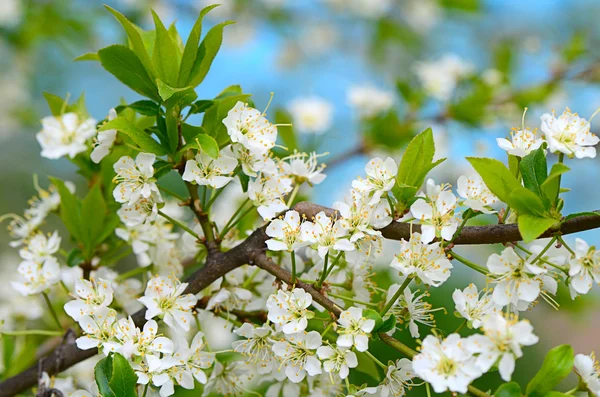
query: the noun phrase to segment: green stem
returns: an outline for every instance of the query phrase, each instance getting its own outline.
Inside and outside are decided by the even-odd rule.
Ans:
[[[70,295],[70,291],[64,282],[64,281],[61,280],[60,283],[61,286],[64,291],[68,296]]]
[[[256,208],[253,205],[249,208],[238,217],[235,222],[228,227],[229,228],[224,228],[221,233],[221,236],[226,236],[229,231],[233,228],[247,215]]]
[[[542,258],[537,259],[537,260],[557,269],[563,272],[568,275],[568,272],[565,268],[555,264],[543,258]],[[514,245],[522,251],[529,255],[533,255],[533,253],[529,250],[518,243]]]
[[[467,324],[467,320],[465,319],[453,333],[457,333]]]
[[[220,195],[224,190],[224,188],[222,188],[212,192],[214,192],[214,193],[209,201],[206,206],[206,210],[208,211],[211,207],[214,202]]]
[[[363,352],[369,357],[378,365],[385,370],[387,370],[387,366],[384,364],[371,353],[367,350],[367,351]]]
[[[292,250],[290,253],[291,255],[292,275],[292,279],[291,280],[293,285],[295,285],[296,281],[296,258],[295,251]]]
[[[571,255],[575,256],[576,254],[569,246],[562,237],[563,236],[557,235],[557,237],[559,241],[571,254]]]
[[[231,217],[224,226],[223,231],[228,230],[229,230],[231,224],[235,219],[237,216],[243,209],[246,205],[246,204],[250,202],[250,199],[248,198],[238,207]],[[224,234],[222,231],[221,236],[225,236],[225,232]]]
[[[42,295],[57,326],[59,330],[63,330],[62,324],[61,324],[56,312],[55,311],[51,302],[46,292],[42,292]]]
[[[54,336],[59,336],[63,335],[63,333],[59,331],[45,330],[22,330],[20,331],[2,331],[1,330],[0,335],[9,336],[22,336],[33,335]]]
[[[249,287],[255,277],[259,274],[261,269],[259,268],[257,268],[243,283],[241,288],[246,289]]]
[[[542,250],[531,262],[531,264],[535,264],[538,260],[542,258],[542,257],[546,252],[554,243],[557,239],[557,236],[554,236],[549,242]]]
[[[179,221],[171,217],[159,210],[158,214],[166,219],[174,225],[178,226],[180,228],[188,233],[194,237],[198,240],[200,239],[200,236],[191,229]]]
[[[341,295],[329,292],[328,295],[337,298],[350,302],[351,302],[368,306],[376,307],[379,305],[370,302],[362,301]]]
[[[301,185],[302,184],[296,184],[288,199],[287,206],[290,208],[298,192]]]
[[[324,261],[324,265],[322,273],[320,278],[316,285],[315,285],[317,289],[320,289],[322,286],[323,282],[324,282],[327,275],[327,268],[329,255],[329,251],[328,251],[325,256]]]
[[[451,239],[446,245],[448,245],[452,243],[459,236],[462,231],[468,220],[472,217],[473,213],[471,209],[468,209],[463,215],[464,217],[461,223],[454,234]],[[443,245],[443,240],[442,243]]]
[[[398,289],[394,295],[387,303],[384,308],[383,308],[379,314],[383,318],[403,293],[404,291],[408,286],[412,280],[412,277],[407,277],[402,284]]]
[[[322,337],[331,329],[334,323],[334,321],[332,321],[332,323],[331,321],[323,331],[321,334]]]
[[[454,259],[455,259],[472,269],[482,274],[486,275],[490,274],[488,270],[476,264],[461,256],[457,254],[453,251],[450,251],[450,253]]]
[[[149,382],[144,386],[144,390],[142,396],[142,397],[146,397],[149,387],[150,383]]]
[[[327,279],[332,272],[335,267],[339,261],[343,252],[341,250],[329,267],[325,276],[325,280]]]
[[[562,175],[560,173],[557,178],[558,186],[557,192],[556,195],[554,202],[557,203],[559,198],[561,185],[561,179]],[[563,163],[564,159],[564,153],[561,152],[558,156],[558,163]]]

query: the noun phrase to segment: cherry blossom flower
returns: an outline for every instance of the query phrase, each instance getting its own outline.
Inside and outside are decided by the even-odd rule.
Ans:
[[[320,257],[324,258],[331,249],[345,251],[351,251],[355,249],[354,244],[347,238],[348,232],[343,226],[342,220],[334,220],[326,215],[322,210],[315,217],[313,222],[303,222],[301,226],[302,235],[302,239],[311,243],[317,246],[317,250]]]
[[[75,287],[76,299],[68,302],[64,306],[65,312],[76,321],[80,321],[83,316],[94,315],[98,311],[108,307],[112,303],[113,297],[113,289],[110,281],[100,278],[96,281],[93,277],[88,280],[80,278],[76,282]]]
[[[494,312],[502,309],[502,306],[498,305],[491,299],[491,295],[486,291],[479,292],[477,288],[474,284],[471,284],[463,290],[455,289],[452,295],[456,310],[462,317],[469,321],[469,323],[473,328],[477,328],[481,327],[484,318],[488,315]]]
[[[473,174],[469,176],[460,175],[457,184],[457,193],[464,199],[463,204],[474,211],[478,211],[486,214],[490,214],[496,212],[488,207],[497,202],[498,198],[488,189],[483,180],[478,174]]]
[[[204,388],[204,392],[203,396],[207,396],[214,392],[215,395],[228,396],[238,396],[243,394],[245,381],[250,378],[248,368],[245,367],[238,361],[231,362],[224,365],[220,361],[215,361],[215,364],[211,374]]]
[[[301,332],[287,335],[286,340],[277,342],[273,346],[273,351],[280,359],[285,369],[285,373],[289,380],[295,383],[301,382],[307,375],[314,376],[322,373],[321,363],[317,357],[315,352],[322,344],[322,339],[320,334],[314,330],[307,333]]]
[[[395,183],[395,178],[398,168],[395,162],[392,158],[388,157],[385,161],[378,157],[370,160],[365,167],[365,171],[368,176],[364,179],[360,177],[352,182],[352,187],[362,193],[367,193],[371,198],[369,202],[370,206],[376,204],[380,201],[382,196],[392,189]]]
[[[312,303],[312,296],[300,288],[296,288],[289,292],[279,289],[276,294],[270,295],[266,303],[268,311],[268,320],[281,327],[281,330],[286,334],[293,334],[305,330],[308,324],[308,319],[313,317],[313,313],[307,309]]]
[[[141,198],[149,198],[153,191],[160,196],[160,193],[153,177],[154,173],[153,163],[156,157],[154,154],[144,153],[139,153],[134,161],[130,156],[122,156],[114,165],[114,169],[117,174],[113,180],[118,183],[113,192],[113,196],[117,202],[133,204]]]
[[[111,332],[107,335],[109,340],[104,341],[104,352],[107,356],[109,352],[118,352],[128,359],[134,356],[151,356],[160,357],[160,353],[167,354],[171,354],[174,350],[174,344],[169,338],[158,335],[158,323],[154,320],[150,320],[145,323],[142,330],[135,326],[132,317],[119,319],[111,328]],[[84,317],[85,320],[91,317]],[[88,332],[82,327],[83,331]]]
[[[412,363],[409,359],[403,358],[395,362],[391,362],[388,366],[386,376],[382,383],[378,387],[380,397],[401,397],[405,395],[407,389],[411,388],[413,385],[412,379],[416,376],[413,369]]]
[[[509,154],[519,157],[524,157],[533,151],[541,147],[543,143],[543,138],[536,136],[536,132],[528,129],[524,129],[518,130],[513,128],[510,133],[510,139],[500,138],[496,139],[498,146]]]
[[[178,326],[184,330],[189,331],[193,318],[192,310],[197,302],[197,298],[192,294],[183,294],[188,284],[179,282],[175,277],[166,277],[156,276],[149,280],[144,296],[138,299],[147,308],[145,316],[147,321],[157,316],[161,316],[166,324],[170,327],[174,328]]]
[[[438,339],[436,336],[428,335],[423,341],[420,353],[413,358],[413,369],[417,376],[427,382],[432,386],[435,393],[441,393],[447,391],[462,393],[466,393],[468,387],[472,381],[479,377],[482,373],[480,369],[476,364],[476,359],[466,346],[465,339],[461,339],[459,334],[453,333],[443,340]]]
[[[591,355],[577,354],[574,360],[574,370],[580,379],[580,384],[584,384],[588,391],[589,391],[596,397],[600,396],[600,374],[599,367],[593,352]]]
[[[111,130],[99,131],[94,143],[94,148],[90,155],[91,160],[95,163],[100,163],[101,160],[108,155],[116,139],[117,134],[117,130],[113,129],[109,129]],[[107,120],[113,120],[118,116],[114,108],[109,110],[109,112]]]
[[[140,197],[136,202],[132,203],[127,202],[121,206],[122,207],[116,212],[122,222],[127,226],[136,226],[148,222],[152,222],[156,220],[158,216],[158,204],[161,204],[163,201],[159,194],[152,192],[149,198]]]
[[[467,347],[472,351],[479,354],[476,361],[477,365],[483,373],[487,372],[493,365],[497,363],[501,377],[504,381],[509,382],[515,367],[515,359],[523,356],[521,346],[530,346],[537,343],[539,338],[533,334],[533,328],[530,323],[526,320],[517,321],[516,318],[506,318],[501,312],[496,312],[486,316],[483,320],[482,328],[485,335],[476,334],[469,337],[470,342]]]
[[[396,269],[404,276],[417,276],[425,285],[439,286],[450,277],[450,270],[452,266],[445,253],[439,243],[425,244],[421,241],[421,235],[418,233],[413,233],[409,241],[403,240],[400,241],[400,252],[395,255],[390,267]]]
[[[351,86],[347,93],[347,101],[360,116],[364,118],[371,118],[388,111],[393,106],[394,100],[394,94],[391,92],[382,90],[371,85],[364,85],[360,86]]]
[[[447,54],[439,59],[429,62],[419,62],[414,66],[414,71],[427,94],[440,101],[448,101],[451,97],[459,81],[469,75],[473,72],[473,66],[460,58],[454,54]]]
[[[42,119],[42,130],[35,136],[42,148],[41,156],[50,159],[57,159],[67,155],[72,159],[78,154],[87,150],[86,141],[91,138],[96,134],[96,120],[92,118],[81,120],[80,116],[75,113],[66,113],[60,116],[49,116]]]
[[[277,166],[274,160],[270,157],[270,153],[268,152],[257,154],[246,148],[240,144],[232,144],[221,150],[228,156],[237,159],[241,167],[244,174],[251,177],[257,177],[261,173],[269,175],[275,175],[277,172]]]
[[[187,378],[187,384],[191,379],[191,389],[194,389],[192,375],[200,384],[206,384],[208,379],[204,371],[212,366],[215,360],[215,354],[204,351],[206,347],[203,332],[197,332],[194,337],[189,347],[185,341],[173,355],[172,360],[174,360],[179,370],[170,376],[178,382],[176,383],[183,386],[182,380]]]
[[[339,335],[336,344],[340,347],[351,348],[353,345],[358,351],[363,352],[368,349],[368,343],[369,339],[368,335],[373,329],[375,325],[375,320],[363,317],[363,310],[356,307],[351,307],[341,313],[337,321],[339,326],[338,331]]]
[[[323,362],[323,371],[330,373],[338,373],[341,379],[345,379],[348,377],[350,368],[354,368],[358,366],[358,362],[356,354],[347,348],[333,347],[326,345],[318,348],[317,351],[317,355]]]
[[[309,242],[302,239],[301,226],[301,222],[300,217],[297,211],[292,210],[287,211],[283,219],[273,219],[266,229],[266,233],[271,239],[267,240],[266,243],[269,250],[274,251],[280,251],[285,250],[291,252],[296,250],[299,248],[309,245]]]
[[[24,296],[37,294],[46,290],[60,281],[60,266],[56,258],[51,256],[39,261],[28,261],[28,260],[21,262],[17,268],[17,271],[23,280],[23,282],[11,282],[11,284],[15,290]]]
[[[554,153],[559,152],[563,153],[570,157],[585,158],[596,158],[596,150],[593,146],[600,142],[600,138],[590,132],[590,122],[580,117],[568,108],[558,118],[554,113],[550,114],[546,113],[541,116],[541,129],[545,136],[550,152]]]
[[[237,165],[237,159],[226,154],[225,151],[220,151],[217,159],[213,159],[204,152],[200,152],[195,156],[195,160],[187,160],[184,173],[182,176],[183,181],[193,182],[201,186],[206,185],[216,189],[223,187],[233,179],[232,175]]]
[[[283,159],[279,164],[281,166],[284,175],[294,180],[297,185],[306,182],[311,186],[319,184],[327,177],[322,172],[325,167],[325,164],[319,164],[318,159],[319,155],[314,152],[310,153],[311,154],[296,152],[294,154]]]
[[[238,101],[234,107],[229,111],[227,116],[223,121],[232,142],[241,144],[254,153],[259,154],[267,152],[274,147],[277,136],[277,127],[269,122],[264,116],[264,114],[242,102]]]
[[[377,237],[381,236],[381,232],[373,228],[382,228],[388,225],[392,221],[388,204],[383,202],[373,205],[368,204],[368,197],[364,194],[352,189],[348,197],[344,202],[338,201],[334,203],[333,208],[339,211],[341,218],[340,223],[343,228],[348,230],[350,237],[350,242],[353,243],[368,236],[372,236]]]
[[[600,251],[597,251],[594,246],[590,247],[583,239],[576,238],[575,255],[569,259],[569,287],[571,291],[571,296],[573,297],[579,294],[587,294],[590,290],[594,282],[600,284]]]
[[[247,357],[248,362],[256,364],[257,372],[262,375],[271,373],[277,361],[272,349],[275,342],[273,329],[268,325],[259,326],[248,323],[244,323],[232,332],[246,339],[232,342],[233,350]]]
[[[496,283],[492,296],[493,301],[498,305],[503,307],[509,304],[518,305],[519,301],[532,302],[539,296],[542,282],[540,275],[546,272],[546,269],[530,263],[523,259],[516,253],[512,247],[508,247],[502,251],[501,255],[493,254],[489,257],[486,264],[491,273],[494,277],[493,281]]]
[[[284,201],[283,196],[292,190],[292,179],[285,177],[272,177],[263,175],[248,184],[248,197],[256,208],[264,221],[273,219],[277,214],[289,208]]]
[[[46,235],[40,232],[27,239],[27,246],[19,250],[19,254],[21,258],[27,261],[41,262],[55,254],[60,248],[61,239],[57,231],[50,235]]]
[[[395,315],[398,320],[398,324],[406,323],[412,337],[420,338],[418,323],[430,327],[435,327],[435,322],[433,313],[437,309],[432,309],[431,305],[423,299],[430,295],[426,292],[419,294],[419,290],[412,292],[409,287],[406,287],[403,293],[390,309],[390,312]],[[391,299],[396,293],[400,286],[399,284],[392,284],[387,291],[387,300]]]
[[[96,311],[93,316],[83,316],[78,322],[84,334],[76,340],[77,347],[82,350],[86,350],[98,347],[104,345],[112,339],[114,335],[114,326],[117,314],[115,310],[106,307],[101,310]],[[106,352],[106,355],[108,355],[109,348]]]
[[[453,193],[448,190],[448,185],[436,185],[432,179],[429,179],[426,184],[426,196],[417,200],[411,205],[410,210],[412,216],[421,222],[421,242],[428,243],[432,241],[437,237],[446,240],[451,240],[458,227],[459,222],[454,213],[457,200]]]
[[[291,114],[295,130],[302,134],[321,134],[330,129],[332,124],[333,108],[331,103],[320,97],[314,96],[294,99],[288,106],[288,110]]]

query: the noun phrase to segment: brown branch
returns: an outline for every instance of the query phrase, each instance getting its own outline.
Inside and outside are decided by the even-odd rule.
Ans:
[[[197,293],[227,273],[245,264],[255,264],[284,281],[291,284],[291,274],[277,265],[265,255],[267,237],[264,226],[255,231],[243,242],[229,251],[224,253],[217,251],[210,252],[204,266],[186,280],[189,284],[185,293]],[[516,225],[512,224],[464,227],[454,244],[484,244],[513,242],[522,240]],[[58,347],[42,361],[42,369],[52,375],[58,373],[96,354],[96,349],[83,351],[78,349],[74,343],[66,343]],[[12,397],[35,385],[37,381],[37,367],[33,367],[0,383],[0,397]],[[600,227],[600,216],[588,215],[573,218],[563,223],[559,229],[546,231],[541,237],[547,237],[556,233],[569,234]],[[409,224],[395,222],[381,230],[384,237],[396,240],[410,238],[411,228]],[[335,314],[339,314],[340,308],[311,285],[300,282],[296,284],[311,294],[314,300]],[[335,210],[306,202],[300,202],[293,208],[310,220],[320,211],[324,211],[330,216],[338,214]],[[145,322],[145,310],[141,310],[132,315],[137,326],[142,326]],[[419,225],[412,225],[412,232],[420,231]]]

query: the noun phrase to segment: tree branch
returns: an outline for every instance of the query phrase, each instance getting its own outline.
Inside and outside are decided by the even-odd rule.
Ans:
[[[255,264],[291,285],[291,274],[277,265],[265,255],[267,237],[264,226],[255,231],[242,243],[225,253],[218,251],[209,252],[205,265],[186,280],[189,284],[185,292],[195,294],[229,272],[245,264]],[[464,227],[454,244],[485,244],[513,242],[522,240],[516,224],[503,224],[501,225],[475,226]],[[92,349],[83,351],[78,349],[73,342],[60,345],[42,361],[42,368],[52,376],[96,354],[98,350]],[[37,365],[6,380],[0,384],[0,397],[11,397],[28,389],[37,383]],[[569,234],[596,228],[600,228],[600,216],[586,215],[573,218],[563,223],[558,230],[549,230],[541,237],[548,237],[556,233]],[[384,237],[395,240],[410,239],[411,225],[395,222],[381,230]],[[299,282],[295,284],[310,293],[314,300],[336,315],[342,311],[339,307],[311,285]],[[300,202],[293,208],[310,220],[320,211],[324,211],[330,216],[336,216],[338,212],[329,208],[306,202]],[[145,322],[145,310],[141,310],[132,315],[136,325],[141,327]],[[420,232],[420,225],[412,225],[412,232]],[[386,337],[381,337],[386,344]]]

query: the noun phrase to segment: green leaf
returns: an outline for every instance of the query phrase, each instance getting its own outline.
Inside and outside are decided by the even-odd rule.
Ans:
[[[42,92],[47,102],[49,108],[53,116],[59,117],[66,109],[68,104],[66,103],[64,99],[57,95],[46,92]]]
[[[586,212],[582,212],[574,213],[568,215],[563,218],[563,222],[567,221],[574,218],[584,216],[600,216],[600,214],[599,212],[595,212],[587,211]]]
[[[509,154],[508,157],[508,164],[510,172],[514,175],[518,175],[519,171],[520,158],[514,155]]]
[[[74,248],[74,249],[70,251],[66,258],[66,262],[69,267],[75,267],[82,263],[85,259],[82,252],[79,248]]]
[[[118,117],[105,123],[99,130],[100,131],[115,129],[127,135],[139,146],[142,151],[156,154],[160,156],[166,154],[166,150],[148,134],[143,130],[139,128],[132,122],[122,116],[118,116]]]
[[[378,329],[382,327],[384,323],[381,317],[378,312],[372,309],[363,309],[363,317],[374,320],[375,321],[375,325],[374,329]]]
[[[164,25],[156,13],[152,11],[154,22],[156,29],[156,35],[152,57],[153,62],[157,72],[157,76],[163,81],[172,86],[176,86],[178,76],[181,57],[176,44],[172,39]]]
[[[154,164],[154,178],[157,179],[157,180],[166,175],[172,170],[173,170],[173,164],[159,159]]]
[[[569,171],[570,171],[570,168],[562,163],[555,163],[552,167],[548,176],[541,186],[542,190],[548,199],[554,201],[558,195],[560,186],[559,185],[559,177]]]
[[[557,222],[557,220],[552,218],[542,217],[530,214],[521,214],[518,218],[518,225],[519,231],[525,243],[531,242],[537,238],[547,230],[554,226]]]
[[[203,40],[199,48],[185,85],[195,87],[199,85],[203,81],[207,74],[214,59],[220,48],[223,37],[223,30],[225,26],[234,23],[231,21],[227,21],[214,26],[207,34]]]
[[[83,232],[82,231],[82,225],[80,213],[81,204],[75,195],[70,191],[62,180],[52,177],[48,177],[57,190],[61,198],[60,211],[60,217],[70,234],[78,241],[82,241]]]
[[[569,397],[572,395],[556,391],[551,391],[549,392],[544,394],[543,397]]]
[[[181,150],[182,151],[193,149],[200,150],[205,153],[212,158],[218,158],[219,152],[219,147],[215,139],[207,134],[203,133],[197,135],[188,142]]]
[[[541,368],[538,372],[527,385],[526,392],[529,397],[541,397],[550,391],[571,373],[574,365],[574,352],[572,347],[568,345],[562,345],[554,348],[549,351],[545,358]]]
[[[156,101],[160,101],[160,97],[152,79],[135,53],[127,47],[122,45],[112,45],[97,51],[102,65],[106,70],[127,86],[140,94]]]
[[[100,61],[99,57],[97,53],[90,52],[81,55],[73,59],[73,61]]]
[[[202,22],[205,15],[214,8],[218,6],[218,4],[210,5],[202,9],[190,33],[183,52],[181,63],[178,76],[178,86],[184,86],[189,79],[190,73],[195,62],[198,51],[198,47],[200,40],[202,29]]]
[[[494,397],[521,397],[521,389],[518,383],[514,382],[509,382],[511,383],[507,383],[503,384],[499,387],[498,388],[494,394]]]
[[[387,319],[384,320],[382,326],[378,329],[377,329],[372,332],[388,332],[394,329],[395,328],[397,319],[394,315],[390,315]]]
[[[547,177],[547,164],[544,149],[540,148],[533,151],[524,157],[520,163],[520,168],[523,179],[524,186],[541,198],[545,197],[541,187]]]
[[[121,397],[116,395],[113,391],[110,386],[109,381],[112,376],[113,371],[112,366],[113,356],[109,356],[104,358],[97,363],[94,369],[95,378],[97,386],[98,386],[99,392],[102,397]]]
[[[166,128],[167,132],[168,143],[169,153],[175,153],[179,144],[179,131],[178,127],[180,111],[179,112],[179,107],[175,106],[176,107],[167,106],[165,117]]]
[[[128,20],[125,16],[114,9],[105,5],[105,8],[115,16],[115,17],[123,27],[130,41],[133,51],[140,61],[145,69],[152,79],[156,75],[154,68],[143,39],[141,29]]]
[[[128,361],[119,353],[113,354],[112,370],[113,370],[111,379],[109,383],[111,389],[118,397],[137,397],[136,387],[138,378]]]
[[[102,230],[97,239],[98,244],[103,242],[112,235],[117,226],[119,226],[121,222],[119,216],[115,213],[109,213],[104,223]]]
[[[191,105],[190,110],[190,114],[199,114],[203,113],[214,104],[214,101],[210,100],[198,100]]]
[[[521,185],[507,167],[499,161],[494,159],[487,158],[467,157],[467,159],[482,178],[487,187],[502,201],[506,203],[510,203],[510,196],[511,192],[522,187]]]
[[[238,175],[242,188],[243,192],[246,193],[248,189],[249,181],[249,176],[244,173],[245,172],[239,172]]]
[[[416,136],[412,139],[402,157],[396,178],[396,187],[393,193],[400,202],[406,203],[414,196],[417,191],[423,184],[428,172],[446,159],[443,159],[433,162],[435,151],[435,145],[431,128],[428,128]]]
[[[141,100],[132,103],[128,105],[121,105],[116,108],[118,114],[125,108],[129,108],[135,111],[136,113],[147,116],[156,116],[159,112],[160,108],[158,104],[152,101],[148,100]]]
[[[523,187],[519,187],[511,192],[507,201],[504,201],[508,204],[520,214],[531,214],[542,217],[545,215],[546,208],[541,198],[531,191]]]
[[[157,83],[159,91],[159,94],[163,100],[167,102],[169,107],[178,106],[182,108],[190,104],[197,99],[197,95],[193,87],[174,88],[169,86],[161,81],[162,80],[157,79]]]
[[[105,221],[107,208],[99,184],[95,184],[89,192],[83,201],[81,216],[84,221],[86,222],[82,223],[83,241],[86,248],[86,255],[90,260],[89,256],[92,254],[96,244],[103,230],[103,226]]]

